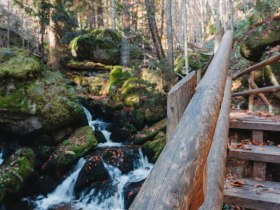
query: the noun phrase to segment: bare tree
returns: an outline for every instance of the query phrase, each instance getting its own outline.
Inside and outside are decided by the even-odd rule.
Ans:
[[[100,28],[104,26],[103,13],[102,0],[96,0],[97,10],[97,24],[98,28]]]
[[[123,4],[122,27],[122,33],[121,52],[121,64],[124,66],[128,66],[129,62],[130,52],[130,44],[129,40],[130,32],[130,21],[129,4],[129,0],[123,0]]]
[[[164,60],[165,58],[165,54],[163,50],[162,44],[160,38],[157,25],[156,23],[154,7],[154,0],[145,0],[145,2],[147,13],[149,25],[150,30],[155,48],[157,55],[157,56],[159,60]]]
[[[94,1],[92,0],[90,0],[89,3],[89,24],[90,28],[95,28],[96,26],[95,9]]]
[[[173,43],[173,30],[172,13],[172,0],[166,0],[166,10],[167,28],[167,42],[168,46],[167,57],[169,63],[172,69],[173,69],[174,65],[174,60]]]
[[[185,63],[185,72],[183,73],[187,74],[189,71],[188,54],[188,29],[187,25],[188,27],[187,16],[187,0],[184,0],[183,3],[183,11],[184,27],[184,47]]]

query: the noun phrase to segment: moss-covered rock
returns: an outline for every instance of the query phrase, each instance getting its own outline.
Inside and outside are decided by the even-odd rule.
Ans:
[[[1,48],[0,51],[0,80],[7,79],[18,79],[25,80],[29,78],[32,78],[40,73],[42,68],[41,67],[39,62],[35,57],[31,56],[28,56],[29,52],[26,51],[21,49],[16,49],[18,48],[13,49]]]
[[[143,148],[143,150],[144,154],[148,157],[149,161],[153,162],[157,162],[156,161],[164,147],[166,143],[166,137],[164,132],[160,132],[155,138],[153,141],[149,141],[144,144],[142,148]]]
[[[71,41],[70,46],[72,50],[72,55],[76,57],[81,60],[90,60],[99,63],[114,65],[119,63],[120,59],[120,51],[121,37],[119,32],[113,30],[107,29],[95,29],[78,36]]]
[[[23,135],[38,131],[48,131],[57,129],[68,124],[75,123],[84,119],[84,114],[82,109],[80,106],[74,93],[67,83],[63,76],[59,72],[44,71],[40,77],[35,80],[30,81],[12,82],[14,81],[4,82],[0,82],[0,112],[1,116],[0,123],[2,129],[17,135]]]
[[[94,135],[91,127],[90,126],[86,126],[76,130],[69,138],[57,146],[57,148],[51,155],[44,167],[46,170],[50,170],[54,169],[58,173],[79,158],[83,156],[89,151],[94,148],[95,148],[98,143]]]
[[[240,51],[241,55],[247,59],[255,62],[259,61],[264,52],[267,48],[268,47],[272,47],[280,44],[280,16],[278,16],[268,22],[259,23],[259,24],[252,26],[252,28],[247,32],[246,33],[244,38],[240,44]]]
[[[24,183],[27,179],[32,173],[34,169],[34,154],[32,150],[28,148],[24,148],[15,152],[4,164],[0,166],[0,202],[2,202],[5,198],[18,192],[21,188]]]
[[[119,66],[115,66],[111,72],[110,74],[109,83],[109,87],[107,87],[111,90],[118,89],[116,88],[121,88],[125,82],[126,81],[134,76],[134,72],[130,69],[125,67]]]
[[[164,119],[160,121],[149,127],[145,128],[141,131],[134,135],[132,137],[133,144],[143,144],[148,141],[153,139],[160,131],[165,131],[166,127],[166,119]]]
[[[112,70],[113,66],[107,65],[101,63],[97,63],[90,61],[81,61],[83,62],[77,61],[73,61],[73,60],[67,63],[66,64],[67,67],[72,70],[80,70],[97,71],[108,71],[110,72]]]

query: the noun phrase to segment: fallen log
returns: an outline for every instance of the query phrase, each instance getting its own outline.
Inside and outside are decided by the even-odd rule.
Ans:
[[[261,93],[271,93],[280,91],[280,85],[278,86],[273,86],[261,88],[245,91],[234,93],[233,92],[232,96],[242,96],[255,95]]]
[[[132,210],[162,209],[166,210],[173,209],[179,209],[183,210],[192,209],[198,209],[204,199],[204,195],[198,193],[204,191],[203,188],[207,185],[203,180],[203,175],[202,171],[206,166],[207,158],[213,138],[224,93],[228,70],[229,57],[232,45],[232,31],[227,31],[222,40],[218,50],[213,59],[204,77],[200,82],[192,99],[185,111],[179,123],[158,159],[152,171],[146,180],[130,208]]]
[[[224,93],[224,96],[216,128],[214,136],[212,145],[208,156],[207,163],[207,181],[206,194],[206,198],[203,204],[198,210],[212,210],[221,209],[223,202],[224,179],[226,160],[228,140],[229,124],[230,120],[229,115],[230,117],[231,93],[231,79],[232,78],[228,77]]]
[[[253,71],[261,70],[261,69],[267,65],[274,63],[280,60],[280,53],[276,55],[259,63],[252,66],[243,71],[240,72],[232,76],[233,79],[236,79],[241,76],[245,74],[247,74]]]

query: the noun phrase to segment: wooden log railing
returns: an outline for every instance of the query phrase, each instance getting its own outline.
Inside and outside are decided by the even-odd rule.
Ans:
[[[245,96],[257,94],[262,93],[271,93],[280,91],[280,85],[276,86],[271,86],[262,88],[254,89],[248,91],[244,91],[231,94],[233,95],[231,96]]]
[[[177,126],[158,159],[154,167],[131,206],[130,209],[140,210],[155,209],[162,209],[166,210],[171,209],[198,209],[205,199],[204,190],[206,186],[206,182],[203,171],[206,167],[207,158],[214,134],[224,94],[224,90],[228,72],[229,57],[232,45],[232,32],[227,30],[220,44],[219,48],[212,61],[206,73],[196,89],[196,92],[190,102]]]

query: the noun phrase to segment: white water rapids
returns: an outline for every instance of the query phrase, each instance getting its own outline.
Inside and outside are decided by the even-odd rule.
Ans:
[[[0,166],[4,161],[3,156],[3,152],[1,148],[0,149]]]
[[[110,177],[110,192],[113,190],[114,193],[105,193],[94,188],[83,192],[79,197],[75,197],[74,188],[76,182],[79,174],[86,162],[85,158],[81,158],[68,177],[63,180],[56,188],[54,191],[45,196],[38,196],[35,201],[31,202],[35,205],[35,209],[41,210],[45,210],[65,204],[71,205],[71,209],[96,210],[124,210],[124,187],[128,184],[138,182],[145,179],[149,174],[152,169],[153,165],[149,163],[146,157],[145,158],[140,148],[139,152],[138,159],[134,161],[134,169],[127,174],[123,174],[118,168],[103,161],[105,168],[108,172]],[[123,144],[111,142],[110,137],[111,133],[106,130],[107,123],[100,120],[93,120],[92,116],[88,110],[84,108],[85,113],[87,117],[89,125],[93,130],[98,129],[103,133],[107,141],[106,143],[100,144],[98,146],[106,147],[117,146],[123,146]]]

